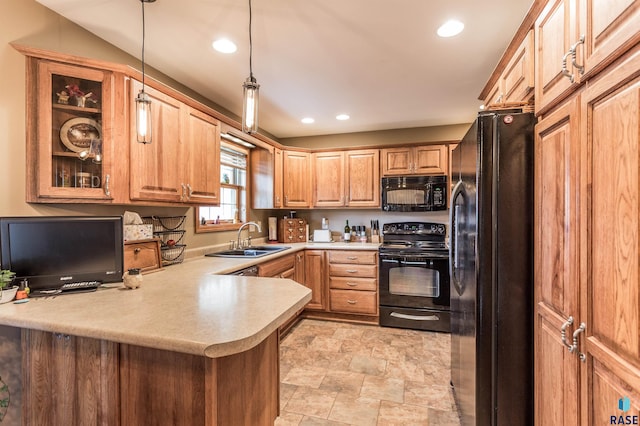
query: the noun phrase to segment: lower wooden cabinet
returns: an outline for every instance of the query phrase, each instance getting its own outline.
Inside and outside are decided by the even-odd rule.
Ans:
[[[329,265],[328,269],[330,310],[331,312],[373,315],[378,316],[378,305],[377,280],[378,274],[377,251],[343,251],[331,250],[329,254]]]
[[[258,265],[258,276],[263,277],[286,278],[294,279],[296,262],[295,258],[295,254],[290,254]]]
[[[310,302],[306,305],[305,309],[322,311],[326,310],[325,279],[325,250],[305,250],[304,255],[305,259],[304,264],[305,271],[303,284],[312,290],[312,297]]]

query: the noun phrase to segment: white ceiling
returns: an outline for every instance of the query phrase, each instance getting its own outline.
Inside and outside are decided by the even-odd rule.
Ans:
[[[259,126],[278,138],[465,123],[472,121],[480,103],[477,98],[529,8],[533,0],[253,0],[253,72],[260,86]],[[158,0],[145,5],[146,29],[145,62],[239,116],[242,112],[242,84],[249,74],[248,0]],[[36,0],[42,4],[130,54],[140,59],[142,32],[141,4],[139,0]],[[451,17],[465,22],[465,32],[455,37],[443,40],[435,34],[438,26]],[[224,36],[236,42],[238,51],[230,55],[218,53],[211,46],[212,40]],[[307,115],[316,119],[312,125],[302,124],[300,120]],[[339,113],[350,114],[351,120],[339,121],[334,118]]]

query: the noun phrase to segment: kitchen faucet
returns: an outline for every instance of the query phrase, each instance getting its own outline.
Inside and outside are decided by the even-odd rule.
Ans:
[[[237,236],[237,246],[239,249],[242,248],[241,239],[241,233],[243,229],[247,226],[252,225],[256,226],[258,232],[261,232],[261,227],[258,223],[251,221],[250,222],[246,222],[242,224],[238,231]],[[250,235],[249,238],[250,240]]]

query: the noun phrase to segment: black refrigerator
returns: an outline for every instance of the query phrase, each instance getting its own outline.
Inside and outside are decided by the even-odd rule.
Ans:
[[[481,112],[452,155],[452,192],[450,214],[451,322],[451,382],[462,425],[494,426],[531,425],[533,420],[533,195],[534,115],[517,110]]]

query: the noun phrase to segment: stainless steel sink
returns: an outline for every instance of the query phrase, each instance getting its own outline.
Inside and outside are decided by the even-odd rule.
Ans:
[[[218,252],[209,253],[204,256],[213,257],[220,257],[243,258],[249,257],[254,258],[264,256],[288,249],[291,247],[281,246],[255,246],[242,249],[227,250]]]

